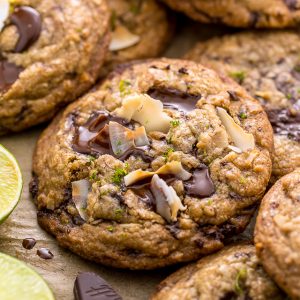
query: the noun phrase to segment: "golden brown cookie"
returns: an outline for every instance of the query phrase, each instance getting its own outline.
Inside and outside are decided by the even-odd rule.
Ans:
[[[265,113],[259,103],[248,95],[243,89],[228,78],[218,76],[215,72],[196,63],[180,60],[158,59],[119,67],[99,88],[68,107],[45,131],[38,142],[33,164],[34,177],[31,187],[38,209],[38,220],[41,226],[54,235],[61,245],[88,259],[116,267],[135,269],[151,269],[196,259],[223,247],[224,241],[243,230],[264,193],[271,174],[270,152],[273,146],[272,130]],[[240,110],[248,114],[248,119],[239,119]]]
[[[300,0],[253,0],[249,1],[243,0],[187,0],[162,0],[174,9],[183,12],[190,17],[196,20],[206,23],[222,23],[230,26],[239,27],[275,28],[282,28],[296,26],[300,23]]]
[[[295,168],[300,167],[300,59],[299,55],[300,49],[300,37],[298,32],[287,31],[271,32],[263,31],[261,32],[247,32],[215,38],[198,44],[186,55],[186,58],[197,61],[231,77],[243,86],[254,97],[260,100],[266,111],[272,124],[275,135],[275,148],[273,166],[273,180],[293,171]],[[247,118],[247,114],[242,114],[241,118]]]
[[[286,293],[293,299],[300,299],[300,285],[299,281],[300,271],[300,253],[299,249],[300,241],[300,227],[299,222],[300,204],[300,168],[283,177],[278,181],[274,185],[265,196],[262,201],[257,220],[255,231],[255,242],[258,256],[260,257],[264,267],[269,274]]]
[[[195,300],[199,299],[220,300],[241,299],[264,300],[280,300],[286,299],[283,294],[276,285],[265,272],[255,253],[255,247],[247,244],[241,244],[227,247],[216,254],[211,255],[201,259],[196,263],[184,267],[171,275],[162,282],[161,282],[151,300]]]
[[[109,21],[110,15],[109,10],[104,0],[80,0],[76,1],[68,0],[64,1],[42,0],[32,0],[26,1],[22,0],[10,1],[10,7],[8,0],[2,0],[1,5],[0,26],[0,135],[5,133],[19,131],[48,120],[62,107],[74,100],[86,91],[93,85],[100,74],[101,67],[106,55],[109,42]]]

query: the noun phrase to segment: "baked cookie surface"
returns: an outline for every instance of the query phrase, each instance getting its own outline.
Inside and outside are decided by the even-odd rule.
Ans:
[[[295,168],[300,167],[300,59],[299,55],[300,47],[300,37],[298,33],[289,31],[269,32],[263,32],[258,33],[251,32],[243,33],[211,39],[206,42],[197,44],[186,56],[186,58],[197,61],[231,77],[239,83],[254,97],[260,100],[266,111],[272,125],[275,134],[274,143],[275,145],[273,167],[273,175],[274,179],[278,178],[293,171]]]
[[[112,14],[111,20],[112,34],[112,41],[110,45],[110,50],[104,67],[103,74],[113,69],[118,64],[127,62],[132,60],[157,57],[164,51],[170,40],[174,29],[174,23],[175,19],[169,16],[164,6],[154,0],[140,1],[142,0],[109,0],[108,4]]]
[[[192,260],[222,248],[226,239],[242,231],[247,224],[268,183],[271,172],[270,152],[273,146],[272,130],[265,113],[259,103],[248,95],[242,88],[226,77],[219,77],[215,72],[195,63],[181,60],[159,59],[119,66],[99,88],[68,107],[45,131],[38,142],[33,164],[34,177],[30,188],[38,206],[38,219],[41,226],[56,236],[59,243],[86,258],[115,267],[137,269],[150,269]],[[249,115],[245,120],[239,118],[241,110]]]
[[[0,30],[0,134],[22,130],[29,127],[48,120],[62,107],[79,96],[92,86],[99,75],[101,66],[104,61],[109,42],[109,20],[110,14],[105,1],[99,0],[60,1],[44,0],[45,1],[33,0],[26,1],[16,0],[7,5],[7,18],[3,20],[1,11]],[[5,5],[9,1],[3,0],[0,5]],[[1,6],[1,10],[5,7]]]
[[[275,28],[281,28],[295,26],[300,22],[300,0],[253,0],[249,1],[241,0],[209,0],[188,0],[184,1],[178,0],[162,0],[174,9],[183,12],[190,17],[196,20],[207,23],[222,23],[230,26],[239,27]]]
[[[255,229],[255,242],[258,256],[260,257],[265,268],[268,273],[287,294],[293,299],[300,299],[300,286],[299,279],[300,273],[299,234],[300,230],[299,219],[299,213],[300,209],[299,205],[300,195],[300,168],[293,172],[283,177],[278,181],[275,184],[264,197],[260,208]]]
[[[185,300],[208,299],[212,300],[231,299],[241,299],[266,300],[273,299],[275,300],[286,299],[283,294],[268,276],[263,269],[261,264],[256,256],[254,245],[241,244],[227,247],[219,252],[201,259],[196,263],[186,266],[169,276],[168,278],[161,282],[151,300]]]

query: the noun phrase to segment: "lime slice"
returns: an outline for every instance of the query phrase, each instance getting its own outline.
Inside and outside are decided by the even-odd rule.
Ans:
[[[34,271],[30,268],[24,263],[14,258],[4,254],[0,252],[0,299],[11,300],[21,299],[24,300],[54,300],[54,297],[50,289],[42,278]]]
[[[16,160],[12,154],[7,151],[4,147],[0,145],[0,224],[6,219],[13,210],[19,201],[22,189],[22,177],[20,169]]]

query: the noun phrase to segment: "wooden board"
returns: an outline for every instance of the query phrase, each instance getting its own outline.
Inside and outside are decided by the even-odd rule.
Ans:
[[[153,271],[144,271],[134,272],[109,268],[89,262],[80,258],[76,255],[57,246],[54,238],[47,234],[38,226],[36,218],[36,210],[34,205],[30,198],[28,185],[31,178],[31,169],[32,155],[36,141],[43,128],[41,127],[26,132],[5,137],[0,137],[0,143],[10,150],[16,157],[20,165],[22,171],[24,182],[22,197],[20,202],[17,208],[4,224],[0,226],[0,251],[7,254],[14,256],[24,261],[44,277],[54,292],[57,300],[69,300],[74,299],[73,294],[73,285],[78,272],[89,271],[97,273],[110,283],[120,294],[126,300],[139,300],[148,299],[157,284],[176,268],[170,268]],[[219,28],[200,25],[191,22],[187,22],[185,18],[180,18],[179,23],[179,28],[175,39],[165,55],[169,57],[180,57],[200,38],[204,39],[213,34],[221,32]],[[36,255],[37,248],[45,247],[50,249],[54,255],[54,259],[50,260],[43,260]],[[37,244],[33,250],[25,250],[22,246],[22,240],[27,237],[32,237],[37,240]]]

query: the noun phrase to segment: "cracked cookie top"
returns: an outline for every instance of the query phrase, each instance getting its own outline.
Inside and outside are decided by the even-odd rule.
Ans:
[[[257,203],[262,196],[269,181],[271,170],[270,152],[273,146],[272,130],[265,113],[259,103],[253,99],[240,87],[229,79],[218,76],[215,72],[195,63],[180,60],[160,59],[120,66],[99,88],[68,107],[64,113],[56,119],[40,138],[34,158],[35,194],[39,212],[39,222],[48,230],[57,235],[60,242],[82,255],[91,256],[91,250],[82,243],[81,252],[70,242],[71,236],[80,242],[80,234],[87,240],[93,235],[103,234],[97,242],[101,248],[106,242],[115,244],[115,262],[104,258],[100,251],[94,253],[92,258],[106,264],[132,268],[151,268],[192,259],[222,247],[224,239],[244,229]],[[128,253],[129,247],[141,261],[135,260]],[[55,228],[63,222],[65,230],[58,232]],[[248,118],[242,118],[240,114],[246,114]]]

